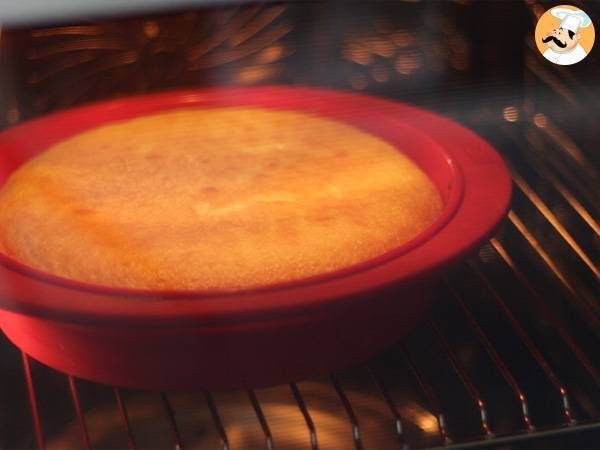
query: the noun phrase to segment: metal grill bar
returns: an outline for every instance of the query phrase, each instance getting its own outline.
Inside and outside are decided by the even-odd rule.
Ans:
[[[205,394],[206,401],[212,417],[213,421],[218,432],[223,445],[223,450],[230,450],[229,441],[226,432],[217,408],[212,396],[208,391]]]
[[[176,422],[175,413],[165,392],[160,392],[160,396],[162,405],[166,415],[170,428],[172,436],[174,442],[174,446],[175,450],[183,450],[183,445],[180,433]]]
[[[193,46],[187,49],[187,57],[189,61],[195,61],[212,51],[241,29],[259,13],[263,10],[263,5],[251,5],[248,7],[240,10],[236,9],[226,21],[223,25],[226,25],[226,28],[222,28],[219,32],[209,40]]]
[[[383,398],[389,410],[394,418],[395,429],[402,449],[408,448],[404,435],[401,417],[389,393],[385,384],[381,378],[371,366],[368,366],[367,368],[375,385]]]
[[[453,368],[461,380],[466,389],[474,401],[479,411],[482,429],[486,438],[491,438],[494,434],[491,432],[487,418],[487,412],[485,405],[479,392],[470,378],[465,369],[456,356],[450,345],[434,319],[430,324],[445,353]]]
[[[600,235],[600,226],[598,223],[567,187],[552,174],[545,170],[543,175],[561,195],[579,216],[586,222],[596,235]]]
[[[540,212],[584,263],[594,274],[596,278],[600,278],[600,272],[588,256],[542,200],[522,177],[513,169],[512,172],[512,176],[515,183],[536,208]]]
[[[444,445],[450,444],[452,442],[447,429],[445,417],[441,410],[439,401],[434,391],[416,365],[409,351],[405,346],[401,344],[400,349],[404,356],[410,370],[427,399],[430,405],[435,412],[437,420],[439,433]]]
[[[533,430],[534,426],[529,415],[529,410],[527,400],[521,388],[503,360],[498,353],[472,313],[458,294],[449,283],[445,279],[445,283],[452,296],[461,308],[469,322],[472,328],[476,333],[481,343],[507,383],[513,390],[521,406],[522,416],[525,425],[528,430]]]
[[[535,164],[530,165],[535,169],[538,165],[547,169],[543,172],[551,172],[568,182],[571,187],[575,187],[578,191],[580,196],[588,198],[593,205],[597,203],[596,193],[590,189],[585,180],[578,176],[577,170],[565,170],[565,165],[562,161],[558,161],[557,158],[547,158],[541,159],[537,156]],[[542,144],[540,139],[541,133],[537,132],[540,126],[536,126],[536,128],[530,128],[530,132],[525,135],[524,139],[528,145],[525,147],[518,137],[512,136],[511,137],[516,146],[520,146],[523,153],[531,153],[530,147],[533,148],[537,155],[542,153],[547,147],[547,145]],[[550,179],[547,180],[551,183]]]
[[[573,106],[580,107],[580,106],[575,96],[552,72],[541,65],[537,61],[533,56],[529,55],[526,58],[526,67],[542,81],[549,85],[553,90],[559,94]]]
[[[569,426],[565,426],[557,428],[553,428],[528,432],[523,432],[516,434],[496,437],[487,441],[474,441],[461,443],[440,447],[430,447],[426,450],[455,450],[478,449],[492,447],[502,449],[508,447],[500,447],[501,445],[546,438],[550,438],[559,435],[578,433],[582,433],[600,430],[600,423],[590,423],[581,425]]]
[[[587,159],[581,150],[571,139],[544,114],[539,113],[534,116],[534,124],[548,137],[557,144],[559,148],[563,150],[565,154],[569,156],[572,161],[576,162],[580,169],[585,173],[592,175],[590,168],[594,166]]]
[[[528,133],[523,137],[528,146],[524,146],[519,137],[512,136],[513,141],[516,145],[521,146],[522,153],[531,153],[530,148],[534,149],[536,155],[536,163],[531,165],[535,168],[537,166],[546,167],[546,172],[551,172],[568,182],[570,186],[577,189],[579,196],[587,198],[591,204],[598,204],[598,198],[597,194],[594,190],[590,190],[586,178],[582,178],[578,169],[567,170],[568,166],[559,158],[550,157],[540,158],[539,154],[545,154],[547,146],[540,137],[543,136],[539,130],[540,126],[538,124],[535,128],[531,127]],[[539,123],[540,119],[539,113],[536,115]]]
[[[597,235],[600,235],[600,227],[590,212],[586,209],[572,192],[559,178],[553,170],[547,163],[552,163],[553,159],[547,160],[538,156],[545,154],[538,140],[530,133],[526,134],[525,139],[515,133],[515,130],[511,127],[502,126],[501,128],[506,136],[510,138],[512,143],[523,154],[531,154],[530,147],[537,150],[535,159],[535,163],[529,163],[527,166],[553,186],[556,190],[582,219],[588,224]],[[571,173],[563,169],[558,172],[559,176],[569,182],[570,186],[579,186],[582,194],[588,195],[595,193],[587,188],[581,190],[582,187],[579,179]],[[536,127],[529,130],[537,130],[539,126]],[[538,115],[538,124],[541,119]]]
[[[137,448],[130,424],[130,423],[126,407],[121,395],[120,389],[114,387],[113,389],[115,397],[123,424],[127,435],[128,450],[137,450]]]
[[[587,304],[581,298],[573,286],[562,272],[556,265],[552,259],[514,211],[510,210],[508,214],[508,217],[511,222],[538,254],[554,274],[574,297],[578,298],[582,304]],[[591,309],[587,313],[594,315],[596,320],[599,320],[598,314],[595,310]]]
[[[600,385],[600,375],[573,337],[567,331],[558,317],[547,305],[540,296],[536,289],[535,289],[516,265],[504,247],[495,237],[490,240],[491,245],[501,257],[504,261],[512,270],[515,275],[532,296],[528,297],[533,300],[538,308],[540,308],[543,313],[552,323],[559,334],[576,356],[586,370],[598,385]]]
[[[354,412],[349,400],[336,377],[332,374],[330,377],[335,390],[346,412],[346,414],[351,423],[353,439],[357,450],[363,450],[364,448],[362,442],[359,424],[358,420]]]
[[[273,450],[273,440],[272,435],[265,416],[263,412],[259,402],[254,391],[252,390],[247,390],[247,393],[254,410],[262,429],[263,433],[265,437],[266,446],[268,450]]]
[[[316,430],[312,419],[307,408],[304,400],[299,389],[295,383],[290,383],[290,387],[294,397],[301,412],[308,428],[310,437],[311,447],[312,450],[318,450],[318,444]]]
[[[28,398],[32,416],[36,441],[38,450],[45,450],[45,442],[39,412],[36,393],[30,366],[29,356],[23,352],[21,352],[28,393]]]
[[[82,441],[83,446],[85,450],[91,450],[90,441],[88,432],[82,408],[79,394],[74,377],[69,375],[68,379],[70,391],[76,414],[77,419],[80,429]]]
[[[530,353],[558,391],[562,399],[563,411],[567,422],[572,423],[574,422],[567,391],[564,385],[559,379],[537,347],[512,313],[497,291],[485,275],[479,269],[474,263],[468,260],[467,264],[473,271],[485,286],[490,293],[495,303],[503,312],[514,330],[518,335],[527,348]]]

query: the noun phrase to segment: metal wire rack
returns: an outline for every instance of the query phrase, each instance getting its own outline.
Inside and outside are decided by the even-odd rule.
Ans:
[[[509,322],[512,330],[553,388],[544,392],[548,405],[556,409],[555,419],[551,425],[538,423],[531,411],[528,393],[513,370],[510,356],[498,349],[489,336],[487,320],[475,314],[463,289],[458,285],[456,276],[449,275],[444,281],[441,295],[461,310],[474,335],[486,352],[499,377],[503,378],[513,395],[503,400],[520,413],[521,424],[510,435],[497,431],[489,422],[497,413],[495,404],[487,400],[470,373],[472,369],[456,352],[451,333],[445,330],[439,317],[431,320],[427,331],[436,342],[439,350],[427,357],[446,360],[446,371],[452,371],[464,386],[462,394],[479,417],[478,433],[473,436],[474,440],[465,442],[454,435],[447,411],[439,397],[448,387],[435,382],[414,357],[415,344],[403,343],[397,350],[424,396],[425,409],[435,416],[439,436],[438,443],[445,448],[466,448],[484,445],[494,446],[522,440],[531,440],[566,433],[600,430],[597,409],[578,413],[582,406],[575,406],[569,384],[563,381],[561,372],[574,369],[555,365],[549,360],[513,312],[508,299],[503,298],[482,267],[481,261],[468,261],[465,268],[489,293],[488,299],[503,313],[502,320]],[[515,282],[521,283],[527,295],[554,326],[565,346],[572,351],[575,358],[596,389],[590,396],[599,396],[600,376],[585,352],[550,307],[546,306],[536,288],[524,277],[500,239],[494,237],[485,249],[493,249],[510,269]],[[396,405],[403,400],[395,398],[382,371],[382,361],[375,361],[365,368],[389,413],[387,426],[397,434],[397,448],[408,448],[402,414]],[[367,448],[363,441],[360,418],[355,411],[351,400],[339,378],[332,374],[330,383],[337,395],[347,420],[347,432],[356,449]],[[41,416],[29,357],[22,354],[37,447],[42,449],[46,448]],[[314,422],[302,392],[302,384],[290,383],[289,388],[305,423],[306,442],[313,449],[319,448],[319,423]],[[83,449],[93,449],[76,378],[67,376],[68,384]],[[249,390],[246,394],[257,419],[267,449],[278,448],[267,416],[264,412],[256,392]],[[166,393],[159,394],[173,446],[177,449],[185,448],[184,441],[178,427],[177,414]],[[124,448],[136,449],[136,438],[128,418],[128,409],[119,388],[112,388],[125,435]],[[222,420],[217,403],[211,393],[205,393],[207,406],[224,449],[230,448],[227,426]],[[525,235],[524,226],[514,211],[509,220],[519,232]],[[532,246],[544,264],[554,264],[553,260],[544,261],[543,249]]]
[[[578,279],[563,273],[560,262],[551,256],[542,237],[532,231],[527,223],[533,213],[540,213],[558,236],[564,246],[578,258],[580,265],[594,275],[596,266],[548,205],[520,173],[531,168],[552,180],[558,174],[519,164],[519,172],[513,174],[517,190],[515,204],[502,231],[480,250],[479,254],[445,276],[439,290],[441,307],[427,325],[387,354],[354,371],[364,372],[359,383],[352,373],[330,375],[323,383],[335,392],[348,439],[356,449],[379,448],[406,448],[423,445],[429,448],[466,448],[504,445],[521,441],[531,441],[572,433],[583,439],[586,432],[600,431],[598,404],[600,377],[596,365],[593,343],[584,348],[563,316],[541,291],[546,291],[523,271],[537,270],[554,281],[560,291],[559,295],[588,325],[596,327],[598,316],[586,296],[586,286]],[[368,447],[360,415],[347,385],[358,383],[362,391],[375,390],[386,413],[379,418],[396,438],[385,443],[386,447]],[[306,445],[312,448],[345,448],[320,445],[320,422],[314,419],[301,382],[288,385],[295,407],[302,417]],[[409,395],[419,398],[421,417],[415,420],[421,434],[408,430],[401,408],[407,399],[398,386],[395,374],[398,360],[407,372],[415,387]],[[263,448],[278,448],[278,433],[260,400],[260,393],[249,389],[245,395],[256,419],[255,430],[262,436]],[[22,357],[37,449],[47,448],[39,402],[30,359],[24,353]],[[94,448],[78,386],[82,382],[67,375],[68,386],[82,445],[85,450]],[[179,413],[166,392],[155,394],[159,397],[172,446],[177,449],[187,448],[178,424]],[[137,438],[130,422],[127,402],[119,388],[111,388],[117,407],[113,412],[119,419],[126,438],[122,448],[137,449]],[[228,425],[223,419],[213,394],[205,392],[205,403],[223,449],[233,448]],[[461,354],[466,348],[447,325],[460,323],[462,337],[469,334],[467,348],[477,345],[488,358],[486,370],[495,373],[481,383],[480,362]],[[598,225],[566,184],[556,184],[562,198],[569,206],[569,212],[584,221],[592,232]],[[534,310],[554,336],[543,338],[529,318],[521,318],[523,306]],[[498,382],[505,383],[510,395],[490,400],[484,391]],[[509,426],[497,419],[500,413],[511,417]],[[548,133],[533,122],[534,132],[541,135]],[[533,260],[520,257],[520,249],[530,253]],[[502,339],[515,343],[496,343],[500,327]],[[524,210],[520,204],[520,195],[530,203]],[[516,296],[506,295],[507,285],[517,292]],[[515,239],[515,234],[528,245],[517,250],[521,243]],[[555,340],[562,347],[560,354],[554,351]],[[564,152],[564,143],[556,140],[557,148]],[[516,305],[515,299],[525,301],[526,305]],[[435,428],[427,424],[434,417]],[[530,369],[535,371],[534,375],[524,375]],[[469,405],[463,411],[457,404]],[[586,378],[583,382],[572,374]],[[373,385],[365,389],[364,382]]]
[[[598,344],[600,325],[597,248],[600,229],[596,220],[599,204],[594,160],[585,147],[596,140],[583,141],[595,131],[590,111],[600,112],[600,105],[593,93],[576,91],[569,82],[570,73],[542,65],[532,51],[526,52],[524,101],[500,108],[492,130],[481,124],[478,129],[503,153],[512,168],[515,190],[512,208],[500,232],[468,260],[451,269],[439,283],[437,308],[428,323],[386,353],[361,366],[339,373],[266,389],[237,392],[168,393],[141,392],[93,384],[46,368],[7,344],[1,348],[10,355],[13,370],[20,358],[24,375],[12,373],[6,385],[20,401],[11,407],[15,416],[26,417],[27,427],[16,421],[7,442],[15,448],[60,449],[68,448],[99,449],[107,448],[148,449],[170,448],[363,449],[547,448],[557,442],[564,448],[595,448],[600,440],[600,381]],[[550,93],[564,98],[574,119],[569,121],[545,103]],[[277,8],[264,20],[275,20],[282,12]],[[535,17],[537,2],[525,2]],[[362,89],[364,84],[353,81],[352,88]],[[591,99],[583,108],[580,98]],[[243,14],[257,14],[257,8]]]

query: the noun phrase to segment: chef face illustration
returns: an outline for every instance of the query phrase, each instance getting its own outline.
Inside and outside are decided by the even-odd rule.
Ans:
[[[566,53],[573,49],[581,38],[581,34],[575,34],[575,32],[570,29],[559,27],[549,32],[542,40],[547,46],[555,52]]]
[[[547,60],[560,65],[571,65],[583,60],[587,55],[593,43],[594,33],[593,25],[590,18],[583,10],[570,6],[558,6],[546,12],[540,19],[536,28],[536,43],[540,51]],[[584,35],[588,35],[584,42]]]

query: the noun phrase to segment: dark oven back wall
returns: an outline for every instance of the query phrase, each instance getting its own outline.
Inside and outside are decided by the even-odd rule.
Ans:
[[[253,85],[275,83],[288,83],[353,90],[400,99],[426,106],[467,121],[489,119],[482,111],[497,111],[496,105],[510,104],[522,97],[525,35],[531,30],[531,20],[525,4],[517,1],[379,2],[332,1],[253,4],[217,7],[117,19],[83,19],[78,22],[40,25],[34,29],[5,30],[1,39],[0,90],[0,126],[5,127],[26,119],[82,103],[112,97],[182,87],[227,84]]]

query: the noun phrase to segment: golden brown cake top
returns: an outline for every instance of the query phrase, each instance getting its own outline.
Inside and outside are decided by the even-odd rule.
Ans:
[[[66,278],[114,287],[185,290],[240,289],[305,278],[361,263],[393,249],[415,236],[433,222],[442,209],[442,201],[431,181],[414,163],[389,143],[347,124],[305,113],[247,107],[181,109],[125,120],[83,132],[50,147],[15,171],[0,192],[0,251],[28,266]]]

